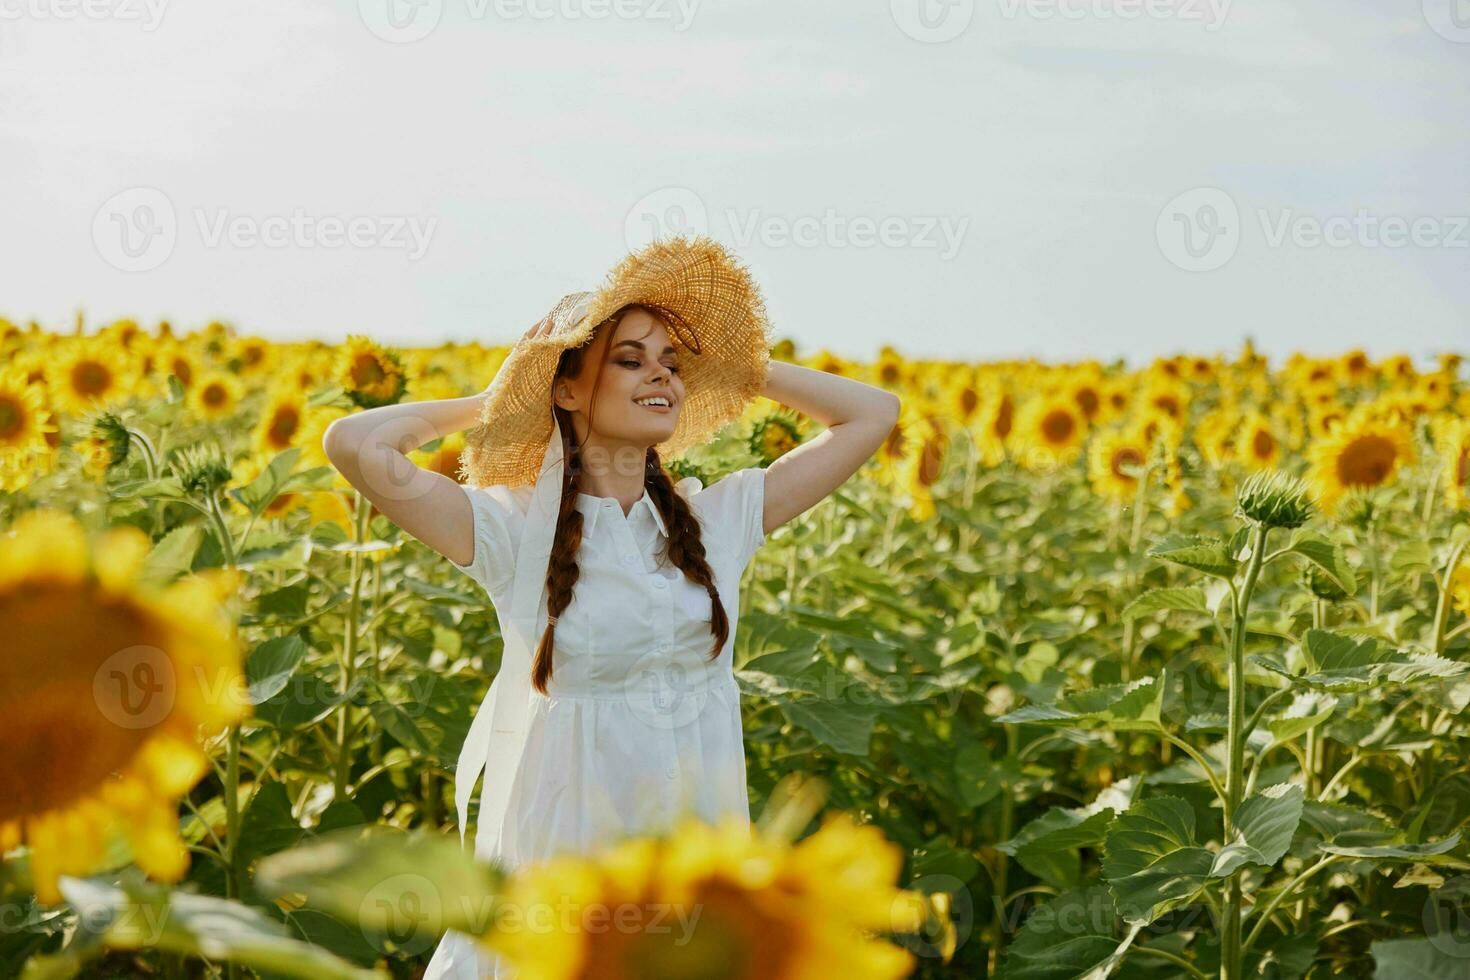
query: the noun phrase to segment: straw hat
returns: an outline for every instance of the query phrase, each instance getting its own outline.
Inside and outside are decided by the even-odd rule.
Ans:
[[[747,403],[764,389],[772,340],[763,300],[749,272],[722,245],[705,236],[660,239],[621,259],[597,289],[565,295],[549,313],[554,325],[549,333],[517,343],[498,371],[483,404],[478,424],[467,433],[460,473],[472,486],[530,484],[537,480],[553,429],[551,385],[562,351],[588,343],[599,323],[628,303],[646,303],[667,309],[681,317],[694,336],[689,336],[676,324],[670,327],[673,342],[687,350],[679,365],[687,390],[674,433],[656,448],[663,459],[674,457],[703,442],[741,415]]]

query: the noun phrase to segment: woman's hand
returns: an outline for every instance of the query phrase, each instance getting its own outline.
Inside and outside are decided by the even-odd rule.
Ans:
[[[514,346],[518,347],[534,338],[545,336],[551,334],[554,324],[550,314],[528,328]],[[479,394],[480,398],[486,397],[494,383],[494,377]]]

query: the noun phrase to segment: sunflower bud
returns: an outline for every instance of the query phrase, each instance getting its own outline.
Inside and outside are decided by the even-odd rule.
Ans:
[[[185,489],[193,493],[211,495],[229,483],[231,476],[231,468],[219,447],[211,442],[183,447],[174,452],[171,460],[173,469]]]
[[[1362,530],[1366,529],[1375,522],[1379,512],[1377,496],[1373,493],[1371,488],[1355,488],[1348,491],[1340,500],[1337,507],[1337,518],[1344,525]]]
[[[1277,470],[1267,470],[1252,475],[1240,487],[1237,493],[1237,513],[1254,523],[1275,528],[1294,528],[1303,525],[1311,515],[1312,507],[1306,485],[1299,479]]]
[[[1348,593],[1343,589],[1317,565],[1309,564],[1302,575],[1303,582],[1311,593],[1318,598],[1330,602],[1339,602],[1346,598]]]
[[[128,458],[131,441],[129,431],[123,421],[115,414],[107,412],[95,419],[92,425],[92,433],[106,448],[107,460],[106,467],[110,469],[124,463]]]

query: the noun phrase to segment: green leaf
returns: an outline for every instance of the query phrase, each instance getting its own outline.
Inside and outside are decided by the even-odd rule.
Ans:
[[[1446,855],[1460,843],[1460,835],[1458,831],[1441,841],[1429,843],[1401,843],[1361,846],[1346,846],[1334,843],[1323,843],[1318,845],[1323,852],[1351,857],[1398,861],[1420,861],[1428,863],[1437,863],[1430,859]],[[1443,863],[1459,866],[1466,866],[1466,862],[1459,858],[1453,858]]]
[[[1369,948],[1375,962],[1374,980],[1463,980],[1466,968],[1466,955],[1470,950],[1470,936],[1443,933],[1433,938],[1395,939],[1374,941]]]
[[[166,534],[152,549],[145,560],[143,576],[151,582],[158,584],[165,584],[190,571],[195,556],[204,538],[204,529],[196,523],[178,527]]]
[[[282,491],[283,486],[301,454],[301,448],[293,446],[277,454],[260,474],[246,486],[228,491],[230,495],[253,514],[258,516]]]
[[[1232,837],[1217,855],[1210,873],[1212,877],[1226,877],[1245,864],[1255,864],[1270,868],[1280,861],[1290,846],[1292,838],[1301,819],[1304,800],[1304,790],[1299,784],[1281,783],[1266,788],[1245,798],[1237,811]]]
[[[1136,598],[1122,611],[1122,617],[1125,621],[1134,619],[1164,610],[1174,610],[1195,612],[1210,615],[1204,590],[1196,586],[1179,588],[1164,588],[1147,591]]]
[[[1220,538],[1198,536],[1170,535],[1148,552],[1151,557],[1188,567],[1217,577],[1229,579],[1234,577],[1239,563],[1231,556],[1227,542]]]
[[[876,706],[827,702],[812,698],[804,699],[780,702],[780,709],[788,722],[807,731],[821,742],[841,753],[867,758],[870,740],[877,715]]]
[[[1014,857],[1026,869],[1056,887],[1075,887],[1078,869],[1077,852],[1082,847],[1094,847],[1100,844],[1116,813],[1107,807],[1090,813],[1088,808],[1070,808],[1052,807],[1046,813],[1025,825],[1013,838],[997,845],[998,850]],[[1064,866],[1058,859],[1063,857],[1068,859]]]
[[[449,928],[480,935],[494,924],[495,900],[504,878],[492,863],[473,858],[455,836],[423,831],[404,832],[376,824],[326,832],[307,842],[262,859],[256,869],[255,888],[264,895],[277,898],[290,893],[304,894],[309,905],[370,931],[390,933],[402,943],[410,937],[436,936]]]
[[[215,897],[183,891],[129,877],[118,887],[99,880],[63,876],[60,880],[61,893],[71,905],[86,912],[80,919],[81,928],[74,942],[58,954],[30,959],[22,975],[27,980],[69,977],[104,948],[129,949],[155,949],[243,965],[282,976],[331,980],[377,980],[381,974],[343,961],[324,950],[291,937],[284,926],[248,906]]]
[[[1470,664],[1446,659],[1429,653],[1409,653],[1389,649],[1372,637],[1353,637],[1321,629],[1309,629],[1303,638],[1302,651],[1306,665],[1306,673],[1294,674],[1282,665],[1263,657],[1252,656],[1252,662],[1289,678],[1296,684],[1313,689],[1337,693],[1361,691],[1382,683],[1405,684],[1465,674],[1470,668]]]
[[[1350,596],[1356,592],[1357,585],[1354,573],[1341,546],[1318,532],[1297,528],[1284,551],[1298,555],[1316,566]]]
[[[1088,689],[1064,696],[1052,702],[1025,706],[1000,717],[998,721],[1005,723],[1057,724],[1072,727],[1104,726],[1117,730],[1152,730],[1158,726],[1162,698],[1165,688],[1161,674],[1161,679],[1145,677],[1126,684],[1112,685]]]
[[[111,495],[116,499],[128,499],[140,497],[163,499],[183,499],[186,494],[180,481],[173,477],[151,480],[138,480],[121,482],[110,488]]]
[[[1031,913],[1008,948],[995,980],[1103,980],[1112,974],[1142,928],[1141,924],[1132,924],[1120,938],[1116,926],[1117,909],[1106,887],[1094,885],[1064,893]]]
[[[250,705],[258,705],[274,697],[286,687],[292,675],[307,654],[307,646],[299,634],[290,634],[266,641],[253,649],[246,660],[246,677],[249,688]]]
[[[1102,877],[1107,881],[1122,916],[1129,922],[1145,926],[1166,912],[1187,905],[1197,897],[1210,873],[1215,855],[1194,841],[1195,813],[1187,802],[1177,797],[1156,797],[1137,802],[1115,821],[1105,837],[1105,852],[1102,862]]]

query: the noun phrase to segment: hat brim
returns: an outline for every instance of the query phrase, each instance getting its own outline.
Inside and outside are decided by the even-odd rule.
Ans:
[[[724,247],[706,236],[680,237],[658,240],[625,257],[609,271],[597,290],[567,295],[552,310],[553,327],[547,334],[517,343],[503,363],[483,403],[479,423],[467,433],[459,474],[472,486],[517,485],[535,482],[552,429],[551,383],[563,351],[589,342],[597,325],[626,304],[645,303],[672,310],[692,330],[699,350],[687,349],[680,354],[680,372],[686,392],[674,433],[656,447],[662,459],[672,458],[705,441],[742,414],[746,405],[764,389],[772,341],[763,298],[748,270]],[[676,342],[687,347],[687,339],[676,335]]]

